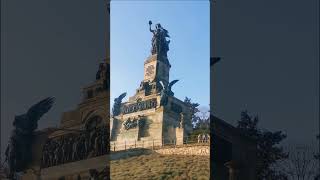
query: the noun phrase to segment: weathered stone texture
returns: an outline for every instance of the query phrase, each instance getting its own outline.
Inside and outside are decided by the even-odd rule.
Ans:
[[[196,145],[194,146],[187,146],[172,148],[164,148],[156,150],[154,151],[160,154],[169,155],[195,155],[206,156],[210,156],[210,147],[209,145],[205,145],[201,146]]]

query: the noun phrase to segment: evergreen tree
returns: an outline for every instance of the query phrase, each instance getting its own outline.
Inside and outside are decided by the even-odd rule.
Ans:
[[[195,127],[195,126],[199,120],[199,116],[198,118],[197,114],[199,111],[198,106],[200,105],[197,103],[193,103],[191,100],[191,98],[185,97],[185,98],[184,102],[189,106],[189,110],[191,113],[191,118],[193,127]]]
[[[260,180],[278,178],[282,179],[286,179],[285,175],[272,169],[272,164],[276,163],[279,160],[287,158],[288,155],[284,152],[283,148],[279,146],[279,143],[285,139],[286,135],[281,131],[272,132],[266,130],[262,130],[258,128],[259,119],[258,116],[253,117],[249,115],[248,111],[242,111],[241,114],[241,118],[238,122],[237,128],[241,130],[244,134],[253,139],[257,142],[257,157],[258,161],[257,174],[257,179],[262,179]]]

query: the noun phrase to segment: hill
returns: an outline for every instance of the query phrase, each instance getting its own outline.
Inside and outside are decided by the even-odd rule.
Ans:
[[[174,155],[164,155],[153,152],[150,152],[147,154],[137,156],[133,156],[121,159],[115,159],[110,161],[111,168],[110,168],[112,180],[118,180],[137,179],[141,180],[145,179],[152,180],[152,179],[156,180],[161,179],[159,180],[172,179],[176,180],[191,179],[195,179],[202,180],[209,179],[210,169],[210,160],[209,156],[196,156]]]

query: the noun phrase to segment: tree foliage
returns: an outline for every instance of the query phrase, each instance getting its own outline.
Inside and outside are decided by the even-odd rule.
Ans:
[[[191,119],[193,127],[195,126],[199,119],[199,116],[198,118],[197,114],[199,111],[198,106],[200,105],[197,103],[193,103],[191,100],[191,98],[185,97],[185,98],[184,102],[189,106],[189,110],[191,113]]]
[[[186,103],[187,103],[190,109],[191,115],[191,119],[193,128],[193,132],[190,135],[190,140],[195,141],[197,141],[197,138],[199,134],[210,134],[210,118],[209,114],[210,114],[208,109],[199,107],[199,104],[197,103],[192,102],[191,98],[186,97],[184,101]]]
[[[257,142],[257,158],[258,162],[257,173],[257,179],[275,179],[273,178],[282,179],[286,179],[285,175],[280,173],[273,170],[271,166],[279,160],[287,158],[288,156],[284,151],[282,147],[279,146],[279,143],[285,139],[286,135],[281,131],[271,132],[272,131],[263,130],[258,128],[259,119],[258,116],[253,117],[249,115],[248,111],[242,111],[241,114],[241,118],[238,122],[237,128],[241,130],[246,135],[253,139]]]

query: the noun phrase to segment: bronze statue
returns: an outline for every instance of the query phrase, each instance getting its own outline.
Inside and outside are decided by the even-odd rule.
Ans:
[[[170,96],[174,96],[174,93],[172,91],[172,87],[175,83],[179,81],[180,80],[174,80],[170,82],[168,86],[168,95]]]
[[[158,55],[167,57],[167,53],[169,50],[169,46],[170,40],[168,41],[166,40],[167,36],[169,39],[168,31],[162,27],[159,23],[155,25],[156,29],[153,30],[151,29],[152,21],[149,21],[149,31],[153,33],[152,44],[151,53],[152,55],[156,54]]]
[[[179,128],[184,128],[185,119],[184,114],[182,111],[180,114],[180,119]]]
[[[106,68],[104,63],[100,63],[99,66],[99,68],[96,74],[96,80],[98,80],[102,78],[103,78],[104,74],[104,72]]]
[[[160,93],[160,107],[161,105],[165,106],[166,105],[168,100],[168,96],[172,96],[175,94],[172,91],[172,87],[177,81],[178,83],[178,80],[174,80],[172,81],[168,84],[164,84],[163,81],[159,80],[161,81],[159,81],[162,87],[162,89]]]
[[[139,124],[139,119],[133,118],[133,120],[130,119],[132,118],[128,118],[123,124],[125,130],[130,130],[128,129],[136,128]]]
[[[10,138],[8,146],[5,153],[9,168],[9,174],[10,178],[13,178],[15,172],[23,171],[26,167],[26,166],[32,159],[31,145],[33,140],[34,132],[37,128],[38,122],[43,115],[49,111],[52,106],[54,102],[54,97],[49,97],[33,105],[24,115],[15,116],[15,119],[13,123],[14,129]]]
[[[116,116],[120,114],[121,112],[121,106],[122,100],[126,95],[128,93],[124,92],[126,93],[122,93],[118,98],[115,98],[114,103],[112,110],[113,116]]]
[[[161,80],[160,83],[162,87],[162,89],[160,93],[160,106],[166,106],[167,104],[168,99],[168,95],[166,85],[165,86]]]
[[[96,74],[96,80],[104,79],[103,80],[103,84],[104,82],[103,88],[99,89],[96,90],[103,91],[101,90],[110,88],[110,77],[109,79],[110,71],[110,64],[105,62],[103,62],[99,64],[99,68]]]

